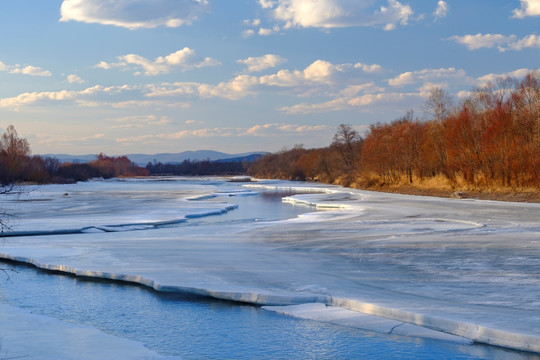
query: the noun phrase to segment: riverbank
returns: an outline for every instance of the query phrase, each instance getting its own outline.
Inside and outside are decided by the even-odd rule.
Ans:
[[[412,184],[407,178],[403,178],[388,182],[373,178],[363,178],[351,180],[340,178],[336,179],[333,184],[352,188],[362,190],[409,195],[438,197],[442,198],[486,200],[510,202],[540,203],[540,189],[536,188],[514,187],[506,187],[483,184],[479,184],[475,186],[466,183],[463,179],[458,177],[452,182],[446,177],[440,175],[435,177],[425,178],[413,177]]]
[[[518,190],[514,191],[508,190],[457,190],[447,189],[425,188],[403,185],[388,185],[384,186],[378,186],[364,187],[358,188],[365,190],[390,193],[396,193],[409,195],[464,199],[472,199],[514,202],[540,203],[540,192],[532,190]]]

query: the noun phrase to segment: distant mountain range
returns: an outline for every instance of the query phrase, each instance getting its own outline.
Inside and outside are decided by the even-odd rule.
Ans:
[[[140,166],[144,166],[149,162],[174,163],[180,163],[185,160],[198,161],[206,160],[215,161],[252,161],[268,153],[265,152],[252,152],[235,154],[231,154],[209,150],[199,150],[197,151],[188,151],[177,153],[160,153],[151,155],[147,154],[126,154],[127,157],[133,162]],[[57,159],[61,162],[84,163],[95,160],[97,155],[80,155],[58,154],[43,154],[42,157],[53,157]]]

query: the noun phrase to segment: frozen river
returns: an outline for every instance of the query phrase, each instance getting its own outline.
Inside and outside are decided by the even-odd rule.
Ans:
[[[4,202],[6,209],[17,214],[0,250],[3,257],[82,276],[122,280],[156,289],[131,302],[125,314],[144,314],[165,329],[174,328],[175,316],[165,314],[156,303],[171,303],[164,293],[187,294],[261,305],[263,309],[192,299],[186,302],[194,308],[184,313],[197,314],[189,323],[205,322],[196,307],[236,309],[219,321],[218,333],[231,332],[223,357],[251,358],[262,353],[248,354],[240,344],[235,348],[234,334],[256,334],[262,326],[278,330],[254,342],[260,345],[272,337],[272,346],[268,345],[266,357],[282,353],[286,359],[286,340],[275,340],[277,333],[294,340],[288,329],[297,327],[307,340],[303,348],[315,349],[319,343],[321,352],[310,354],[314,358],[350,357],[371,354],[367,347],[360,346],[358,339],[375,338],[381,357],[391,344],[410,344],[421,352],[408,358],[441,358],[494,358],[537,359],[535,355],[476,345],[472,341],[540,353],[540,205],[429,198],[373,193],[313,184],[269,181],[245,184],[227,182],[222,179],[168,179],[169,181],[139,180],[117,180],[37,187],[21,198]],[[129,296],[123,286],[99,283],[108,289],[69,299],[82,285],[73,280],[51,280],[79,284],[65,294],[67,301],[79,304],[73,315],[65,315],[62,309],[50,307],[44,293],[63,285],[40,286],[25,269],[19,284],[33,284],[25,297],[24,286],[4,285],[1,312],[14,322],[4,321],[0,328],[3,338],[0,356],[21,350],[16,334],[10,333],[10,327],[26,316],[44,316],[44,324],[72,334],[71,326],[82,326],[101,344],[104,337],[119,349],[120,343],[142,359],[161,356],[221,357],[217,354],[197,354],[152,346],[144,335],[130,335],[101,324],[111,309],[91,321],[76,314],[101,312],[86,310],[85,297],[98,303]],[[84,344],[69,344],[44,335],[43,341],[84,351]],[[127,322],[127,328],[143,320],[138,315]],[[241,322],[246,316],[258,318],[249,325]],[[302,320],[286,317],[277,313],[286,313]],[[217,348],[209,341],[206,348]]]

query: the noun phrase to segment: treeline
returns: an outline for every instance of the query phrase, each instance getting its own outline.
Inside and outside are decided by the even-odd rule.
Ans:
[[[392,184],[417,184],[435,179],[441,179],[452,187],[487,188],[540,188],[540,72],[530,72],[522,80],[506,77],[471,91],[469,96],[455,105],[453,98],[442,89],[436,87],[430,91],[423,108],[426,118],[420,121],[411,110],[404,116],[388,124],[376,123],[362,137],[351,125],[340,125],[330,147],[317,149],[305,149],[300,146],[265,156],[248,168],[248,172],[251,176],[294,179],[306,179],[350,186],[367,187]]]
[[[146,169],[150,175],[172,175],[195,176],[220,175],[236,175],[245,174],[247,170],[247,163],[242,161],[209,161],[211,160],[194,161],[188,159],[179,164],[171,163],[162,164],[161,162],[155,163],[150,162],[146,165]]]
[[[32,183],[36,184],[57,183],[65,183],[83,181],[93,178],[109,178],[123,176],[145,176],[149,174],[145,168],[139,167],[124,156],[118,157],[109,157],[103,154],[97,155],[95,160],[88,163],[60,163],[56,158],[36,156],[32,156],[28,141],[19,137],[14,127],[10,125],[0,138],[0,184],[4,186],[16,183]]]

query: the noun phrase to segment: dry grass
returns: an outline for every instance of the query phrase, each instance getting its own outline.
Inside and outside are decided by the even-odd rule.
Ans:
[[[474,185],[466,183],[463,178],[459,177],[451,181],[443,175],[438,175],[434,177],[420,179],[415,177],[411,184],[405,176],[393,182],[387,182],[374,176],[364,175],[350,184],[351,187],[356,188],[374,191],[408,194],[413,195],[460,198],[472,198],[490,200],[540,203],[540,190],[533,188],[516,188],[504,187],[496,185],[487,186],[485,182],[479,181]]]

